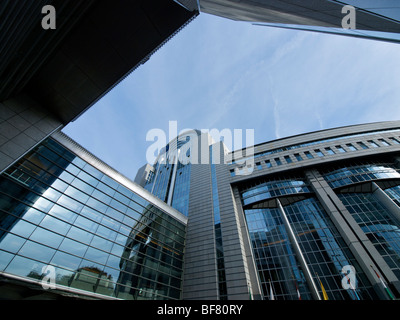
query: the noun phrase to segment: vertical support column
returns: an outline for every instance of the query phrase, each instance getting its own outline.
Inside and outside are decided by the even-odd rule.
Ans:
[[[372,192],[378,200],[389,212],[396,221],[400,224],[400,209],[392,199],[387,195],[385,191],[380,188],[375,182],[372,182]]]
[[[178,156],[174,156],[173,165],[173,170],[170,185],[168,192],[168,197],[167,204],[171,206],[172,204],[172,200],[175,184],[175,182],[179,158]],[[178,150],[178,154],[179,152],[181,150]]]
[[[240,192],[236,186],[232,186],[232,193],[234,212],[237,212],[237,216],[239,227],[238,232],[241,236],[241,240],[243,251],[248,282],[247,283],[248,288],[249,292],[249,298],[256,300],[262,300],[262,289],[259,281],[257,268],[254,256],[250,237],[246,221],[245,214],[243,210],[240,198]]]
[[[282,216],[286,231],[288,234],[290,242],[294,249],[296,256],[299,261],[312,295],[315,300],[321,300],[318,290],[315,284],[312,276],[301,250],[289,221],[287,217],[284,209],[279,200],[280,199],[276,199],[277,205],[281,215]]]
[[[336,194],[317,170],[310,170],[305,172],[306,177],[319,201],[329,216],[340,234],[355,257],[360,266],[380,298],[384,300],[388,299],[387,295],[379,280],[371,267],[372,266],[377,270],[385,277],[387,281],[397,287],[399,283],[398,279],[357,223],[340,200]]]

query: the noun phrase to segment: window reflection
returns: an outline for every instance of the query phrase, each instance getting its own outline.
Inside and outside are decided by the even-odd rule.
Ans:
[[[56,269],[56,283],[61,285],[86,291],[126,299],[179,299],[181,292],[182,263],[185,226],[134,193],[75,156],[56,142],[49,139],[16,164],[0,177],[0,271],[20,276],[39,280],[43,278],[42,267],[52,264]]]

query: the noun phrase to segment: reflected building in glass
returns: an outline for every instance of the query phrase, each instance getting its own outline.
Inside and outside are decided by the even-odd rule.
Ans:
[[[244,150],[229,152],[222,142],[208,141],[201,150],[203,160],[209,158],[209,162],[191,163],[187,178],[179,180],[172,166],[155,164],[145,187],[150,191],[158,190],[156,177],[172,170],[167,179],[159,181],[160,186],[168,186],[169,197],[162,191],[162,200],[174,198],[175,190],[185,189],[186,193],[176,192],[187,205],[183,210],[188,219],[184,264],[183,299],[199,299],[350,300],[399,299],[400,295],[400,206],[400,122],[394,121],[344,127],[303,134],[260,144],[254,146],[254,164],[250,165],[243,156],[235,156]],[[190,146],[190,139],[183,134],[177,138]],[[158,159],[165,158],[165,151]]]
[[[294,0],[258,0],[254,1],[244,0],[240,1],[220,0],[200,0],[200,11],[238,21],[244,21],[263,26],[316,32],[339,35],[398,43],[400,42],[400,5],[393,0],[321,0],[317,1],[309,0],[298,1]]]
[[[0,293],[3,298],[17,299],[29,297],[41,299],[74,298],[89,299],[181,299],[184,244],[187,218],[117,172],[61,133],[57,133],[44,141],[4,172],[0,179],[0,259],[1,281]]]

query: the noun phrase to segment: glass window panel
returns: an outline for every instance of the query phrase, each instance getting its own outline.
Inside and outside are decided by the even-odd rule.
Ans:
[[[71,226],[71,225],[67,223],[53,217],[49,215],[48,215],[41,221],[40,225],[44,228],[51,230],[56,233],[58,233],[64,235],[67,233]]]
[[[62,268],[66,268],[72,270],[76,270],[79,266],[82,259],[83,258],[78,257],[59,251],[54,255],[54,256],[51,262],[51,264],[58,266]]]
[[[115,192],[116,191],[112,189],[112,188],[105,184],[101,182],[100,182],[97,187],[97,189],[98,189],[107,195],[109,195],[111,197],[113,196]]]
[[[323,157],[324,155],[321,151],[320,149],[315,149],[314,151],[319,157]]]
[[[108,185],[109,186],[114,189],[117,189],[119,184],[116,181],[109,177],[105,175],[103,175],[103,178],[102,176],[101,181]],[[114,194],[110,194],[111,196]]]
[[[78,215],[74,212],[70,210],[60,206],[56,204],[49,212],[49,214],[55,217],[65,221],[72,224],[75,220],[77,216]]]
[[[342,146],[338,145],[336,146],[335,146],[337,150],[338,150],[342,153],[346,152],[346,151]]]
[[[303,159],[300,154],[297,153],[293,155],[296,157],[297,161],[302,161]]]
[[[304,153],[308,159],[312,159],[313,158],[312,154],[308,151],[305,151]]]
[[[390,145],[386,140],[382,139],[378,139],[378,140],[382,145],[386,146],[390,146]]]
[[[66,183],[68,183],[68,184],[72,182],[74,178],[74,176],[68,172],[67,171],[63,171],[59,176],[59,180],[60,179]]]
[[[85,193],[86,194],[91,195],[92,193],[95,189],[94,187],[77,178],[72,182],[72,185],[76,187],[79,190]]]
[[[330,147],[326,147],[328,148],[325,148],[326,152],[330,155],[336,154],[335,153]]]
[[[120,226],[120,223],[114,219],[113,219],[109,217],[104,216],[101,222],[101,224],[111,229],[112,230],[118,230]]]
[[[76,220],[74,224],[74,226],[79,227],[85,230],[86,231],[94,233],[96,232],[98,225],[92,221],[82,216],[79,216]]]
[[[63,237],[53,232],[55,231],[49,231],[38,227],[32,234],[30,238],[30,239],[45,245],[50,246],[54,248],[58,248],[63,239]]]
[[[84,206],[80,213],[81,215],[86,217],[95,222],[100,222],[102,218],[102,214],[101,214],[95,210],[86,206]]]
[[[100,180],[102,178],[103,174],[104,173],[102,173],[89,164],[87,164],[83,167],[84,171],[85,171],[94,177]]]
[[[292,158],[291,160],[290,156],[286,156],[284,157],[287,163],[292,163]]]
[[[379,147],[379,145],[372,140],[368,140],[368,142],[371,146],[377,148],[375,147]]]
[[[84,230],[78,228],[74,226],[72,226],[67,235],[69,238],[88,244],[90,243],[94,235]]]
[[[68,184],[59,179],[55,180],[52,184],[51,187],[61,192],[64,192],[68,186]]]
[[[52,201],[56,202],[59,198],[61,195],[62,194],[58,191],[51,188],[46,188],[48,189],[44,191],[43,196],[44,197]]]
[[[20,255],[36,260],[46,263],[50,262],[51,259],[56,251],[56,250],[53,249],[48,247],[28,240],[22,247],[18,253]]]
[[[389,140],[395,144],[400,144],[400,141],[397,139],[393,137],[390,137]]]
[[[86,250],[85,258],[99,264],[105,264],[108,258],[108,253],[105,252],[97,249],[95,248],[89,247],[87,251]]]
[[[103,203],[102,205],[105,209],[107,207],[104,205],[108,205],[111,202],[112,198],[108,196],[108,195],[104,193],[97,189],[93,191],[92,196],[94,197]],[[89,205],[89,202],[88,203]]]
[[[350,149],[348,150],[354,151],[358,150],[351,144],[346,144],[346,146]]]
[[[104,238],[98,236],[94,236],[90,244],[93,247],[95,247],[103,250],[109,252],[111,249],[113,245],[114,244],[110,241]]]
[[[24,237],[28,238],[36,227],[36,226],[28,222],[21,220],[20,220],[12,227],[11,232],[16,234],[22,237]]]
[[[23,238],[12,234],[6,234],[6,236],[1,239],[0,244],[0,250],[3,250],[8,251],[16,254],[25,242],[27,240]]]
[[[106,216],[107,215],[118,221],[122,221],[123,219],[123,214],[120,212],[111,207],[109,207],[106,212]]]
[[[98,228],[97,233],[99,235],[110,240],[110,241],[114,241],[114,240],[116,237],[117,233],[114,231],[106,227],[100,225]]]
[[[87,205],[95,209],[101,213],[105,213],[108,207],[103,203],[93,198],[90,198],[87,203]],[[96,191],[97,190],[93,191],[96,192]]]
[[[57,202],[59,204],[75,212],[81,212],[79,211],[83,208],[83,204],[82,204],[75,200],[67,196],[64,195],[63,194]]]
[[[368,146],[366,145],[362,142],[357,142],[358,145],[361,146],[362,149],[368,149]]]
[[[86,164],[86,162],[81,159],[82,158],[76,157],[72,160],[72,163],[76,165],[79,168],[83,168]]]
[[[46,199],[42,198],[38,198],[32,206],[37,209],[46,212],[48,212],[54,204],[54,203]]]
[[[129,205],[130,199],[123,195],[117,192],[116,192],[114,196],[114,198],[120,202],[122,203],[117,205],[119,205],[123,206],[125,208]],[[113,201],[115,201],[114,199]],[[121,211],[123,211],[122,209]]]
[[[0,271],[3,271],[7,266],[12,259],[13,259],[14,255],[10,253],[5,252],[1,252],[0,259]]]
[[[99,181],[95,178],[87,173],[83,171],[82,171],[76,176],[79,178],[84,181],[88,184],[92,186],[92,187],[96,187],[98,185]]]
[[[83,244],[73,240],[66,238],[65,238],[61,244],[59,248],[59,250],[63,251],[70,254],[76,255],[80,257],[83,257],[87,249],[87,245]]]
[[[26,258],[18,256],[16,256],[11,262],[6,269],[5,272],[17,275],[24,277],[29,277],[33,278],[38,279],[41,277],[42,271],[41,271],[45,264]]]

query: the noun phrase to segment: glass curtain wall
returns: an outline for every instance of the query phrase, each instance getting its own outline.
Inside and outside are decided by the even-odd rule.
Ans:
[[[91,293],[104,295],[124,299],[177,299],[181,297],[182,266],[185,231],[185,225],[90,165],[53,140],[48,139],[4,173],[0,178],[0,270],[4,273],[41,282],[49,265],[55,270],[55,283],[61,288],[79,289]]]
[[[376,296],[370,284],[350,251],[317,199],[311,194],[306,182],[299,179],[278,181],[260,181],[259,184],[242,188],[241,192],[247,224],[265,299],[280,299],[289,300],[298,299],[307,300],[312,299],[312,294],[306,280],[305,271],[299,262],[300,257],[295,253],[294,246],[283,223],[282,215],[273,199],[278,196],[283,206],[284,213],[288,219],[298,245],[321,297],[323,297],[323,290],[327,293],[328,299],[337,300],[345,300],[372,299]],[[343,289],[341,284],[344,276],[341,272],[343,267],[351,264],[356,269],[358,282],[355,290]]]
[[[336,192],[339,198],[355,220],[395,274],[400,279],[400,227],[399,223],[385,206],[380,201],[373,192],[351,192],[347,189],[342,189],[339,187],[347,187],[351,185],[367,184],[371,181],[391,181],[391,183],[400,183],[400,175],[395,165],[388,163],[384,164],[367,164],[342,168],[324,174],[324,178],[330,185],[333,188],[337,187]],[[384,190],[387,195],[398,205],[400,197],[400,186],[395,186]]]

